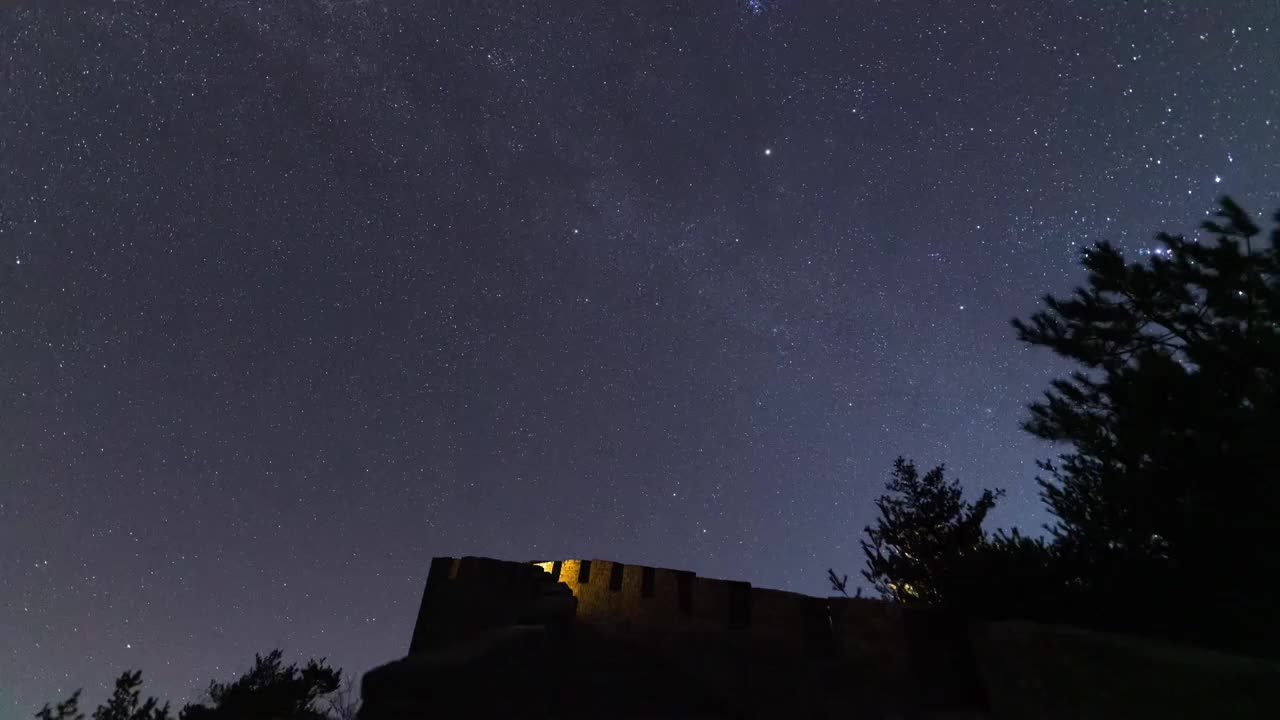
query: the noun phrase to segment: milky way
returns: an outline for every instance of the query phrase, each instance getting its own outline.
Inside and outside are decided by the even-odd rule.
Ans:
[[[1079,281],[1079,249],[1107,236],[1134,253],[1151,250],[1156,229],[1189,230],[1223,192],[1260,211],[1280,207],[1280,12],[1274,2],[941,2],[390,2],[133,2],[96,10],[23,2],[0,13],[0,718],[18,718],[82,685],[95,703],[121,669],[142,667],[151,691],[180,700],[274,646],[360,671],[404,653],[430,556],[605,557],[822,594],[826,567],[857,574],[857,540],[895,455],[948,465],[967,485],[1007,488],[995,522],[1034,530],[1047,520],[1036,499],[1034,461],[1054,452],[1020,432],[1025,407],[1063,367],[1016,342],[1007,321]]]

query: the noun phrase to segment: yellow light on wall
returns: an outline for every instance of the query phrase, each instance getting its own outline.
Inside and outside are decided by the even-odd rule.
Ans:
[[[577,581],[579,577],[581,561],[577,560],[564,560],[559,562],[561,566],[559,577],[554,579],[564,581],[576,598],[580,595],[580,585]],[[549,574],[554,573],[557,561],[531,563]]]

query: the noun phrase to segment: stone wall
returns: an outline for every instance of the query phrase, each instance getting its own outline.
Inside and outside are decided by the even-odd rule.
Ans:
[[[410,652],[428,647],[424,638],[440,624],[470,630],[514,624],[531,609],[531,602],[551,586],[566,587],[576,600],[575,622],[620,631],[712,632],[738,636],[743,640],[815,656],[834,653],[856,658],[866,658],[883,667],[905,668],[907,647],[927,642],[941,631],[946,619],[923,609],[913,609],[869,598],[819,598],[795,593],[753,587],[747,582],[702,578],[689,571],[626,564],[605,560],[568,560],[521,563],[472,557],[456,558],[443,557],[432,560]],[[906,629],[928,622],[933,628],[910,639]]]
[[[412,654],[438,647],[487,629],[526,624],[542,624],[559,621],[572,622],[574,602],[564,585],[556,582],[538,567],[530,564],[475,557],[460,558],[436,557],[431,564],[409,650]]]
[[[689,571],[624,564],[609,560],[567,560],[532,563],[549,574],[551,579],[564,583],[578,600],[577,621],[594,625],[686,631],[696,630],[740,633],[751,639],[805,653],[822,654],[839,649],[857,655],[885,659],[904,647],[903,608],[874,599],[820,598],[789,592],[752,587],[748,582],[702,578]]]
[[[979,623],[929,609],[858,598],[821,598],[753,587],[748,583],[701,578],[690,572],[590,559],[523,563],[474,558],[437,558],[432,562],[408,657],[369,672],[363,681],[364,720],[407,720],[428,717],[672,717],[1062,718],[1147,717],[1143,708],[1158,708],[1168,717],[1280,717],[1280,667],[1238,659],[1206,660],[1204,654],[1160,649],[1143,641],[1034,625]]]
[[[565,560],[535,563],[553,579],[565,583],[578,600],[578,622],[645,627],[660,626],[665,628],[763,632],[793,638],[819,617],[826,623],[825,600],[793,593],[754,588],[747,582],[701,578],[689,571],[624,564],[606,560]]]

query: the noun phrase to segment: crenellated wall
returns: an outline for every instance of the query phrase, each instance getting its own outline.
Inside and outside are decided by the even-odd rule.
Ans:
[[[1049,718],[1165,716],[1172,717],[1272,717],[1280,702],[1280,668],[1237,658],[1212,658],[1121,637],[1018,623],[980,623],[939,611],[859,598],[822,598],[753,587],[748,583],[702,578],[691,572],[595,560],[566,560],[531,563],[445,557],[433,559],[408,656],[364,675],[362,720],[416,720],[423,717],[837,717],[855,710],[860,717],[966,717]]]
[[[752,586],[746,582],[703,578],[690,571],[626,564],[602,559],[572,559],[523,563],[472,557],[459,558],[439,557],[432,561],[410,652],[425,648],[431,628],[478,629],[516,623],[551,586],[569,589],[576,601],[575,622],[621,630],[699,631],[724,633],[798,652],[820,654],[838,651],[846,655],[872,657],[880,664],[901,665],[910,641],[904,607],[870,598],[822,598]]]
[[[794,593],[752,587],[748,582],[702,578],[689,571],[624,564],[613,561],[595,559],[551,561],[536,563],[556,580],[565,583],[578,600],[577,618],[579,622],[684,630],[734,631],[778,642],[820,649],[829,639],[828,600]]]
[[[410,654],[427,650],[486,629],[545,621],[558,615],[567,615],[571,620],[573,598],[568,596],[564,586],[554,581],[539,567],[529,564],[474,557],[457,558],[437,557],[432,560],[410,646]]]
[[[580,622],[637,626],[692,627],[696,626],[719,627],[724,623],[711,608],[695,608],[694,603],[696,575],[692,572],[625,564],[604,560],[564,560],[537,564],[555,580],[565,583],[578,600],[577,618]]]
[[[470,557],[433,559],[410,649],[410,658],[501,628],[558,618],[566,626],[584,626],[661,658],[688,677],[696,677],[719,696],[751,698],[749,704],[785,707],[798,692],[824,694],[820,687],[807,686],[830,672],[844,678],[841,682],[873,694],[916,685],[910,678],[927,672],[933,687],[941,688],[943,705],[982,706],[982,698],[965,699],[967,686],[976,686],[971,649],[964,643],[948,648],[947,620],[932,623],[926,632],[912,632],[930,613],[921,614],[879,600],[817,597],[753,587],[747,582],[702,578],[689,571],[618,563],[614,561],[573,559],[524,563]],[[546,603],[558,592],[569,604]],[[928,666],[921,666],[919,658],[930,658]],[[829,669],[815,674],[813,666]]]

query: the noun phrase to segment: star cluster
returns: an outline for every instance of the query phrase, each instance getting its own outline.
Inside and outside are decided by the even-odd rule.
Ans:
[[[1036,498],[1034,461],[1053,452],[1019,431],[1025,408],[1062,366],[1016,343],[1007,321],[1079,281],[1078,252],[1105,237],[1134,253],[1153,252],[1156,229],[1187,230],[1226,191],[1256,210],[1280,207],[1280,18],[1271,2],[808,2],[720,0],[692,3],[125,0],[98,7],[26,2],[0,11],[0,665],[0,719],[19,718],[81,686],[95,703],[121,669],[142,667],[150,691],[181,700],[275,646],[360,671],[403,654],[430,556],[608,557],[822,594],[826,567],[857,573],[858,539],[895,455],[947,465],[968,485],[1007,488],[996,522],[1034,530],[1046,521]]]

